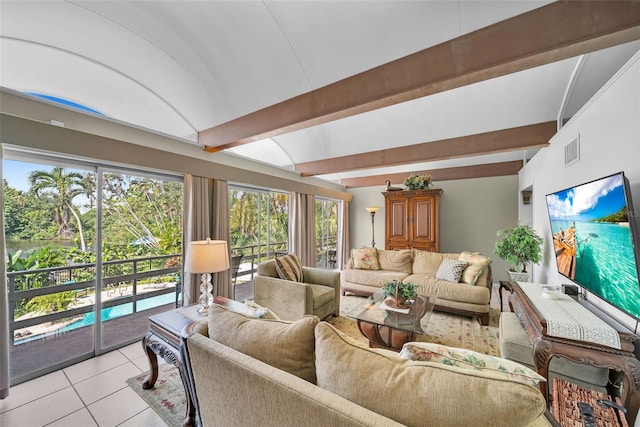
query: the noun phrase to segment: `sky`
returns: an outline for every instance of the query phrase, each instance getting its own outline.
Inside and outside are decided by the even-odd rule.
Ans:
[[[610,176],[551,194],[547,195],[547,202],[550,218],[554,220],[566,220],[587,221],[607,216],[618,212],[626,203],[622,177],[622,173]]]

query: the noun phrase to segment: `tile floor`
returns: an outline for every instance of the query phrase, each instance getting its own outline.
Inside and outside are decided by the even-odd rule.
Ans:
[[[12,387],[8,398],[0,401],[0,426],[13,427],[38,427],[42,426],[61,427],[109,427],[113,426],[132,427],[144,426],[153,427],[163,427],[167,424],[124,382],[129,378],[149,369],[148,360],[139,342],[130,345],[38,378]]]

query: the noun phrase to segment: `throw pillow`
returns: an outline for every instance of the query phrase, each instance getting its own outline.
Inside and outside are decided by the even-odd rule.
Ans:
[[[276,320],[281,320],[274,312],[267,308],[263,307],[256,303],[252,300],[245,300],[244,306],[245,304],[246,309],[243,313],[247,314],[255,318],[260,318]]]
[[[404,345],[399,355],[400,357],[408,360],[433,362],[473,370],[482,370],[491,371],[524,384],[530,385],[537,388],[540,381],[546,381],[545,378],[532,370],[518,363],[506,359],[483,354],[467,349],[448,347],[440,344],[421,342],[409,342]]]
[[[398,357],[396,353],[388,350],[368,348],[366,344],[350,339],[326,322],[320,322],[315,328],[316,344],[316,370],[318,386],[366,408],[408,426],[426,425],[437,426],[472,426],[487,425],[488,420],[493,427],[528,426],[545,411],[545,400],[540,390],[486,371],[463,369],[438,363],[404,360]]]
[[[353,249],[352,252],[353,265],[354,269],[373,270],[379,270],[380,268],[378,260],[377,251],[375,247],[364,247],[359,249]]]
[[[450,282],[457,283],[459,282],[463,272],[467,266],[467,262],[465,261],[456,260],[447,258],[448,259],[444,259],[437,272],[435,278],[443,280]]]
[[[275,262],[276,270],[280,279],[292,281],[297,282],[303,282],[303,277],[302,266],[298,257],[294,254],[288,254],[283,256],[275,258]]]
[[[473,253],[469,252],[462,252],[458,259],[462,261],[466,261],[468,264],[461,277],[460,281],[468,284],[475,285],[478,279],[487,268],[492,261],[490,258],[483,256],[476,252]]]
[[[274,367],[290,373],[315,384],[316,380],[314,356],[315,346],[314,329],[319,321],[319,317],[308,315],[304,316],[294,322],[253,318],[230,310],[224,307],[214,304],[209,311],[209,337],[214,340],[229,347],[262,361]]]

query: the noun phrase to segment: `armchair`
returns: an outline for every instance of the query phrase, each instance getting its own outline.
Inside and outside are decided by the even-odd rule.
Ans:
[[[322,319],[326,318],[332,315],[339,315],[340,307],[340,273],[335,271],[302,266],[304,283],[280,279],[276,269],[275,260],[269,260],[258,265],[254,285],[254,292],[255,302],[261,306],[269,308],[283,320],[296,320],[305,315],[310,314],[315,315]]]

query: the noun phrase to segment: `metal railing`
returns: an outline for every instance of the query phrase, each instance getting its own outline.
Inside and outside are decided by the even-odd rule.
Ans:
[[[76,299],[82,292],[86,296],[96,291],[95,263],[82,264],[11,272],[7,273],[8,282],[9,324],[11,342],[13,346],[15,331],[49,322],[55,322],[63,319],[72,318],[94,311],[94,304],[43,314],[34,313],[28,318],[15,320],[15,308],[17,302],[29,300],[37,297],[72,291]],[[181,254],[165,255],[104,262],[101,291],[113,292],[114,298],[108,298],[102,301],[101,309],[123,304],[132,303],[133,313],[137,312],[136,303],[141,300],[165,294],[176,292],[177,280],[182,270]],[[172,275],[172,285],[150,290],[139,292],[140,281],[147,278]],[[131,295],[125,295],[121,290],[123,286],[131,286]],[[168,260],[172,260],[171,267],[166,267]],[[115,297],[115,293],[120,290],[120,295]]]
[[[27,318],[15,320],[15,303],[37,297],[72,291],[76,299],[81,293],[85,296],[96,291],[96,279],[95,264],[87,264],[8,272],[9,325],[11,341],[13,345],[15,331],[49,322],[54,322],[83,315],[95,310],[93,304],[44,314],[35,314]],[[118,297],[102,300],[101,309],[132,302],[134,314],[137,311],[136,303],[141,300],[169,293],[176,292],[176,285],[139,293],[139,282],[145,278],[170,275],[178,275],[182,273],[182,256],[178,254],[165,255],[103,262],[102,266],[103,270],[101,291],[121,293]],[[286,254],[288,249],[288,242],[277,242],[261,245],[248,245],[231,248],[232,253],[243,254],[243,264],[250,263],[250,268],[238,270],[237,278],[249,276],[248,280],[253,280],[259,263],[277,255]],[[332,268],[332,257],[336,250],[336,242],[317,247],[318,265],[325,268]],[[125,283],[131,285],[131,294],[125,295],[121,291]],[[165,267],[168,260],[174,260],[171,267]]]
[[[231,248],[232,254],[243,254],[242,264],[250,262],[251,266],[249,269],[239,270],[236,277],[251,276],[247,279],[252,281],[257,270],[257,264],[277,256],[283,255],[288,253],[288,242],[277,242],[273,243],[258,245],[250,245],[235,247]],[[336,240],[332,240],[327,243],[317,246],[316,250],[318,266],[324,268],[335,268],[335,257],[337,253],[337,244]]]

